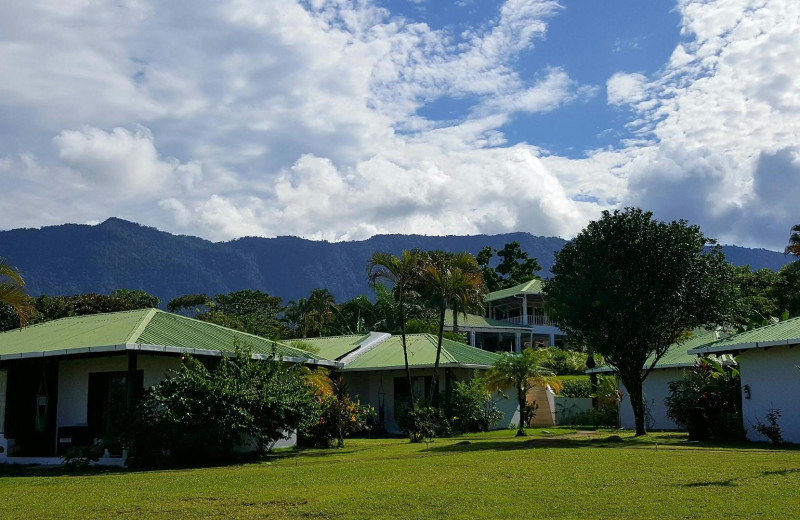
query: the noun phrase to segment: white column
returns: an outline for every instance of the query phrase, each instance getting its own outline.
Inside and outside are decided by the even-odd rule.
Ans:
[[[476,343],[476,333],[475,331],[471,331],[470,334],[470,346],[471,346],[475,347]]]
[[[552,332],[549,336],[549,346],[554,346],[555,338],[554,334]]]
[[[515,333],[515,351],[519,353],[520,351],[521,353],[521,334],[522,333],[519,332]]]
[[[527,294],[523,294],[523,305],[522,324],[524,325],[528,325],[528,313],[527,298]]]

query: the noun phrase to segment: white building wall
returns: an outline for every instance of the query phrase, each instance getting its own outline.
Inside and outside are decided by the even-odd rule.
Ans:
[[[59,362],[58,384],[57,427],[68,426],[78,426],[87,425],[89,373],[98,372],[118,372],[127,370],[127,355],[115,355],[107,357],[80,359],[67,359]],[[169,370],[177,370],[180,366],[180,356],[150,355],[140,353],[137,357],[137,370],[143,370],[144,386],[149,387],[163,380],[166,376]]]
[[[790,348],[785,346],[763,349],[753,349],[742,352],[738,358],[743,392],[742,400],[743,410],[743,423],[748,439],[755,441],[768,441],[764,436],[755,431],[754,426],[758,420],[764,423],[767,411],[771,408],[779,409],[782,415],[778,424],[782,428],[784,441],[800,443],[800,405],[798,399],[800,395],[800,356],[800,347]],[[750,388],[750,399],[744,392],[745,384]]]
[[[649,411],[648,419],[650,423],[647,428],[653,430],[675,430],[682,429],[667,417],[667,408],[664,402],[669,392],[669,383],[682,377],[684,368],[668,368],[666,369],[657,369],[651,372],[643,384],[644,399]],[[624,428],[635,429],[635,421],[628,391],[619,380],[618,386],[623,393],[623,398],[620,404],[620,426]]]

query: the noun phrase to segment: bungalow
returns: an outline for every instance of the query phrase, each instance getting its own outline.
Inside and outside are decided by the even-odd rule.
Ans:
[[[304,339],[318,356],[339,361],[343,366],[338,369],[349,386],[352,394],[358,395],[360,400],[373,406],[386,430],[391,433],[400,433],[396,418],[397,409],[395,404],[408,398],[408,390],[401,336],[372,332],[368,334],[308,339]],[[442,344],[439,391],[444,392],[455,381],[471,378],[475,370],[482,371],[488,370],[498,358],[496,354],[444,338]],[[409,364],[412,374],[412,384],[416,397],[428,398],[436,355],[437,337],[431,334],[409,334],[406,338]],[[518,420],[516,401],[512,399],[498,401],[498,406],[505,415],[500,427],[506,427]]]
[[[755,430],[755,426],[760,420],[764,424],[766,415],[770,409],[778,409],[782,414],[778,422],[783,431],[783,438],[789,442],[800,443],[800,414],[797,403],[797,397],[800,393],[800,348],[796,348],[800,343],[800,318],[794,318],[734,335],[713,343],[692,348],[689,353],[701,356],[712,355],[728,355],[737,356],[741,378],[743,425],[750,440],[763,441],[767,439]]]
[[[235,341],[250,348],[254,358],[264,359],[275,354],[287,361],[312,365],[335,366],[339,364],[287,345],[205,322],[154,309],[141,310],[65,318],[16,330],[0,333],[0,448],[0,462],[23,463],[59,463],[58,456],[74,445],[88,444],[102,436],[111,416],[130,405],[137,392],[163,380],[169,371],[179,368],[184,353],[200,356],[220,356],[233,351]],[[123,465],[124,457],[104,458],[101,463]]]
[[[699,358],[689,350],[718,341],[722,335],[721,331],[701,329],[697,329],[692,332],[692,336],[684,341],[672,344],[663,357],[659,360],[644,382],[643,387],[646,415],[646,428],[656,430],[674,430],[681,429],[667,415],[665,400],[669,393],[669,383],[682,378],[684,370],[693,367]],[[622,399],[619,405],[619,425],[623,428],[635,428],[635,420],[628,393],[621,381],[617,377],[617,384],[622,395]],[[612,366],[604,365],[586,371],[587,374],[613,375],[617,372]],[[736,363],[731,356],[725,355],[719,360],[725,364]],[[651,358],[644,366],[649,366],[652,362]]]

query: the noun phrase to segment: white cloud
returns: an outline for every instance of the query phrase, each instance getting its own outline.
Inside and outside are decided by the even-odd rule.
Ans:
[[[362,238],[378,232],[471,233],[522,230],[570,237],[604,208],[640,203],[666,218],[690,217],[714,236],[741,243],[779,247],[779,232],[759,233],[746,217],[777,230],[791,225],[790,200],[796,181],[800,102],[800,6],[789,0],[678,1],[683,39],[657,73],[616,73],[606,83],[608,104],[632,107],[634,137],[618,149],[592,150],[582,160],[551,155],[531,143],[511,144],[503,129],[519,114],[547,112],[597,96],[598,87],[578,83],[568,70],[554,66],[521,74],[519,60],[547,35],[548,20],[562,11],[558,3],[546,0],[507,0],[493,19],[456,33],[403,19],[367,0],[154,2],[150,0],[87,3],[38,0],[9,5],[0,21],[0,106],[0,124],[0,143],[0,177],[9,189],[0,194],[0,215],[5,227],[93,221],[114,215],[169,229],[223,240],[244,235],[294,234],[334,240]],[[455,101],[464,107],[452,122],[426,118],[424,108],[437,101]],[[768,189],[773,178],[784,185],[780,191]]]
[[[617,105],[634,104],[644,99],[645,95],[646,77],[638,73],[616,73],[607,82],[606,86],[608,103],[612,105]]]

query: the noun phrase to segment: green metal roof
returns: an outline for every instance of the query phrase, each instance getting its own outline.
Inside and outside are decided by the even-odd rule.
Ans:
[[[483,301],[490,302],[524,294],[535,295],[540,295],[542,291],[542,280],[534,279],[510,288],[492,292],[486,295]]]
[[[774,323],[748,331],[743,332],[730,336],[708,345],[699,346],[693,349],[692,353],[697,354],[731,352],[759,348],[765,348],[774,346],[800,344],[800,316],[785,321]]]
[[[471,314],[464,315],[459,313],[458,318],[459,327],[470,328],[479,328],[483,329],[496,328],[530,331],[530,326],[515,325],[504,321],[488,318],[477,315]],[[453,311],[447,308],[445,316],[445,327],[451,329],[453,325]]]
[[[700,328],[692,331],[690,338],[678,343],[672,344],[664,355],[655,365],[656,369],[690,367],[694,365],[698,359],[697,355],[688,352],[689,350],[709,344],[717,340],[725,334],[720,331],[712,331]],[[614,368],[608,365],[604,365],[587,371],[587,373],[611,373],[616,372]],[[724,363],[733,363],[732,356],[723,356],[721,360]],[[645,364],[645,367],[649,367],[652,362],[652,355]]]
[[[135,350],[187,352],[204,355],[234,351],[234,339],[251,349],[254,355],[270,355],[274,344],[277,355],[287,358],[325,364],[335,364],[330,361],[284,344],[210,323],[154,309],[138,310],[64,318],[2,333],[0,333],[0,359],[52,355],[63,355],[120,350]]]
[[[345,366],[343,371],[358,370],[381,370],[404,368],[404,360],[401,337],[396,335],[391,337],[367,350]],[[447,339],[443,339],[440,362],[440,366],[459,366],[483,368],[488,368],[498,359],[499,355]],[[435,364],[437,337],[430,334],[408,334],[407,339],[407,345],[409,360],[409,366],[413,368],[431,367]]]
[[[290,342],[306,342],[313,346],[318,352],[319,356],[329,359],[339,359],[358,348],[362,343],[370,337],[370,333],[360,335],[350,335],[315,338],[307,338],[292,340]]]

